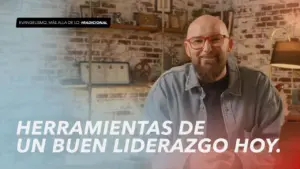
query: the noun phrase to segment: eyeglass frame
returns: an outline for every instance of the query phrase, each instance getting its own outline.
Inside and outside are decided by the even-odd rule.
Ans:
[[[211,46],[212,45],[213,46],[211,43],[211,40],[210,40],[212,36],[215,36],[220,35],[224,38],[221,40],[224,40],[226,38],[230,39],[231,38],[227,36],[222,34],[214,34],[216,35],[208,36],[200,36],[192,37],[188,39],[185,39],[184,41],[189,43],[191,47],[192,48],[196,50],[200,50],[203,49],[204,45],[202,46],[203,47],[197,48],[193,48],[190,41],[192,38],[202,37],[200,38],[204,39],[204,43],[205,45],[206,40],[207,42],[207,39]]]

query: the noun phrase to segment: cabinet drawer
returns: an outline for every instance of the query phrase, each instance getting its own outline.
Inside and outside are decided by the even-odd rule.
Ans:
[[[129,84],[130,82],[130,77],[129,72],[130,66],[129,68],[129,63],[125,62],[114,62],[110,63],[106,62],[92,62],[91,67],[91,83],[94,84]],[[80,70],[81,80],[85,83],[89,83],[89,63],[87,62],[81,62],[80,65]]]

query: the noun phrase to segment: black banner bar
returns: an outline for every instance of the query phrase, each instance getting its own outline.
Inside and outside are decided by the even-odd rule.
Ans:
[[[106,28],[110,27],[111,22],[111,18],[17,18],[16,25],[17,28]]]

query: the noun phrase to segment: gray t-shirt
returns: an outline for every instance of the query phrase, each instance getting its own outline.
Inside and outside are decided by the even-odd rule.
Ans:
[[[221,101],[221,95],[228,87],[229,74],[227,73],[225,77],[216,82],[208,84],[203,84],[202,86],[204,90],[206,95],[204,99],[204,103],[207,111],[207,122],[206,120],[207,126],[207,138],[209,138],[213,141],[219,138],[223,138],[227,139],[227,135],[226,131],[223,117],[221,108],[221,104],[220,99]]]

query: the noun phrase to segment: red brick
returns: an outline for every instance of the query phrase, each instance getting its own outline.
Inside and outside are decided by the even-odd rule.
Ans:
[[[184,45],[180,44],[176,43],[178,44],[174,44],[174,47],[182,47]]]
[[[265,11],[272,10],[272,6],[262,6],[261,10]]]
[[[266,25],[266,23],[257,23],[256,26],[259,27],[265,27]]]
[[[247,29],[245,29],[240,32],[242,33],[247,33]]]
[[[259,48],[264,48],[266,46],[262,45],[257,45],[254,47]]]
[[[270,21],[271,19],[271,17],[266,17],[268,16],[264,17],[261,17],[261,21],[265,22],[266,21]]]
[[[121,44],[129,45],[131,42],[130,40],[119,40],[118,43]]]
[[[278,80],[276,77],[272,77],[271,80],[275,82]]]
[[[288,23],[285,21],[281,21],[280,20],[279,25],[286,25]]]
[[[287,78],[285,77],[283,78],[279,78],[278,81],[281,82],[291,82],[291,78]]]
[[[72,51],[68,51],[68,54],[73,55],[82,55],[83,53],[83,51],[79,51],[73,50]]]
[[[299,7],[299,3],[290,3],[286,4],[287,7],[290,8]]]
[[[285,8],[285,4],[275,4],[273,7],[273,9],[280,9]]]
[[[279,11],[268,11],[267,10],[266,15],[273,15],[271,16],[279,14]]]
[[[194,3],[189,1],[187,5],[193,7],[194,5]],[[206,3],[206,5],[207,5],[207,4]]]
[[[272,52],[269,50],[261,50],[260,53],[263,54],[270,54]]]
[[[159,54],[156,54],[148,53],[147,52],[146,57],[155,58],[159,58]]]
[[[293,78],[293,81],[296,82],[300,82],[300,78]]]
[[[117,41],[115,40],[107,39],[103,39],[102,38],[101,43],[113,43]]]
[[[294,13],[300,13],[300,8],[295,8],[293,9]]]
[[[115,34],[111,37],[114,38],[122,38],[124,37],[120,34]]]
[[[152,38],[148,36],[142,36],[138,38],[141,40],[150,40],[148,41],[152,40]]]
[[[138,36],[136,35],[131,35],[127,38],[130,39],[138,39]]]
[[[252,34],[249,34],[245,35],[245,38],[253,38],[253,35]]]
[[[107,8],[116,8],[116,5],[115,4],[111,4],[106,2],[103,2],[102,5],[102,7]]]
[[[267,26],[276,26],[277,24],[277,22],[267,22]]]
[[[156,52],[162,52],[162,49],[158,48],[154,48],[153,51]]]
[[[129,50],[133,51],[137,51],[140,50],[136,47],[129,47]]]
[[[257,16],[265,16],[266,14],[266,12],[256,12],[255,15],[255,16],[259,17]]]
[[[132,45],[138,45],[145,46],[147,44],[145,42],[141,41],[134,41],[133,40]]]
[[[70,42],[78,42],[79,43],[84,41],[83,38],[70,38]]]
[[[256,38],[262,38],[262,34],[256,34]]]
[[[100,56],[100,51],[92,51],[92,55],[99,56]]]
[[[100,39],[92,39],[92,43],[100,43]]]
[[[275,16],[274,15],[273,20],[283,20],[285,18],[281,15],[279,16]]]
[[[147,52],[152,52],[152,48],[146,47],[142,47],[141,46],[140,51]]]
[[[208,4],[204,4],[203,3],[202,8],[209,8],[211,6]]]
[[[282,91],[286,94],[291,94],[291,90],[289,89],[285,89]]]
[[[281,15],[282,14],[285,14],[293,12],[293,10],[291,9],[284,9],[280,10]]]
[[[146,62],[151,63],[154,62],[150,59],[142,59]]]
[[[108,13],[108,9],[100,8],[91,8],[93,9],[93,13],[94,17],[97,17],[97,15],[105,14]]]

